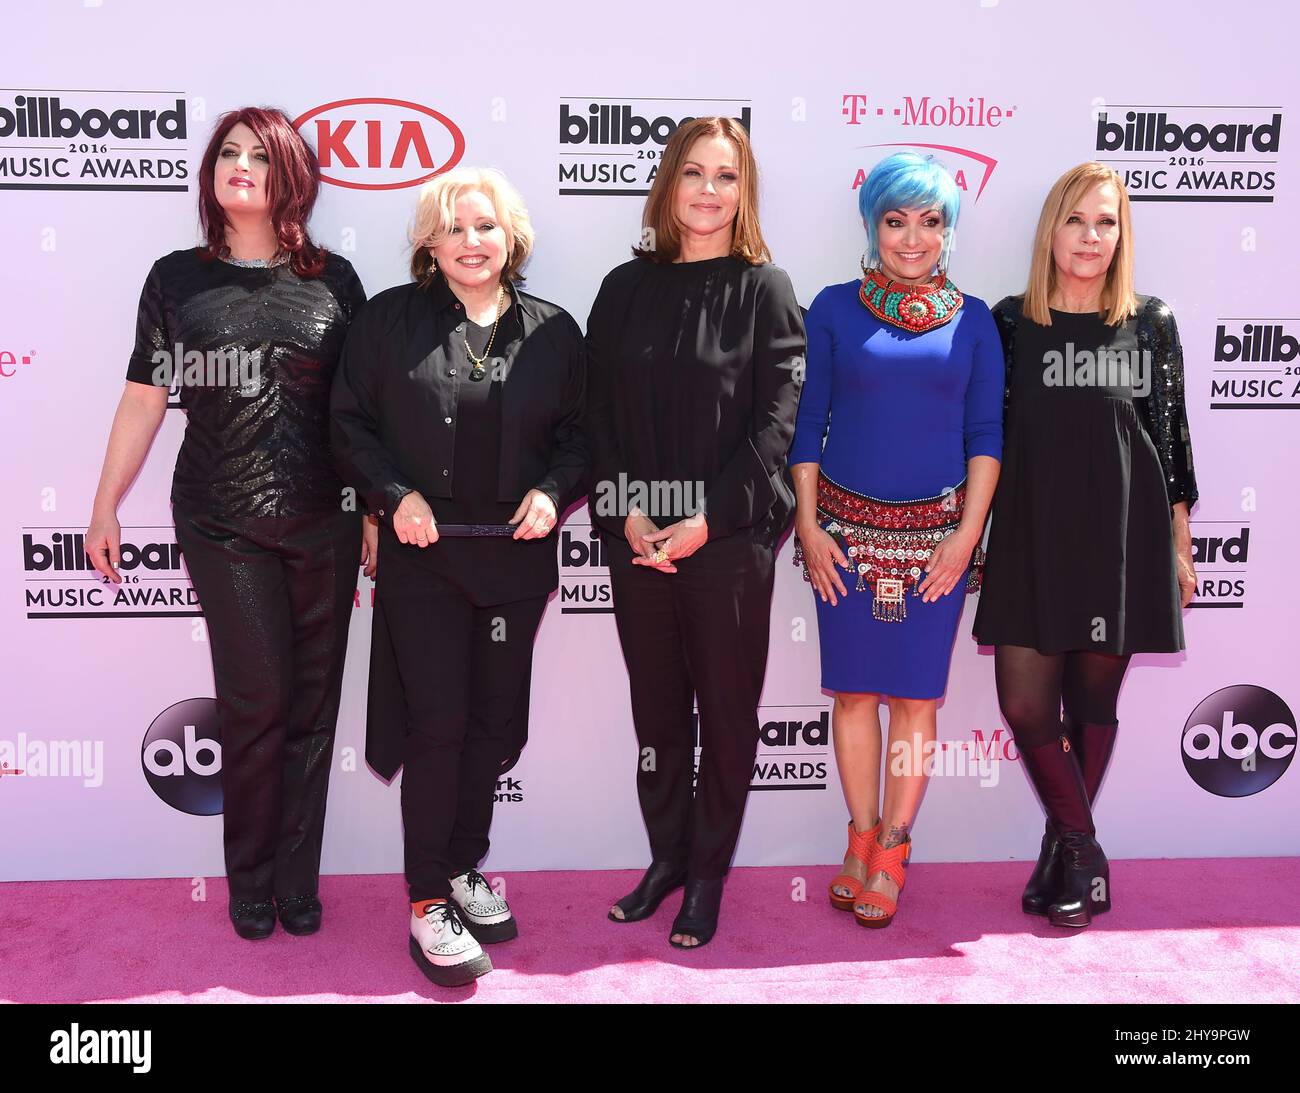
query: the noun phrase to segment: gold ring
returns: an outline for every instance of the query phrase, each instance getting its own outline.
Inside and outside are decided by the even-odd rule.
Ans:
[[[657,564],[663,564],[668,560],[668,556],[666,550],[661,548],[656,550],[651,559]]]

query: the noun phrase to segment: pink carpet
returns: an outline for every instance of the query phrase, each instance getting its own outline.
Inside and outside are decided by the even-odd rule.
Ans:
[[[1018,911],[1018,892],[1029,870],[1025,863],[919,864],[912,868],[898,921],[885,931],[867,931],[827,905],[823,892],[833,867],[735,869],[727,887],[718,937],[697,953],[681,953],[666,943],[678,899],[670,898],[650,921],[619,926],[605,921],[606,906],[636,882],[637,872],[514,873],[506,875],[509,897],[522,927],[519,940],[489,948],[496,970],[470,987],[444,991],[427,982],[410,962],[405,942],[408,911],[400,878],[393,876],[324,877],[325,924],[319,935],[298,939],[281,932],[255,944],[236,938],[227,921],[225,879],[207,881],[207,903],[192,902],[189,880],[0,883],[0,1000],[8,1002],[157,1001],[485,1002],[1220,1002],[1292,1002],[1300,1000],[1300,973],[1292,956],[1300,945],[1300,858],[1247,859],[1122,861],[1111,864],[1116,908],[1083,932],[1057,930]],[[807,901],[791,900],[799,878],[806,880]]]

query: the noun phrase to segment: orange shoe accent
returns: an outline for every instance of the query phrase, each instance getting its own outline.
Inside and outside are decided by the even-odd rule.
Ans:
[[[878,842],[873,844],[872,853],[868,866],[868,879],[879,873],[883,873],[897,885],[900,897],[905,884],[906,868],[911,852],[910,834],[905,842],[891,848],[881,847]],[[855,918],[860,925],[875,929],[885,928],[890,925],[897,912],[897,901],[880,892],[864,891],[854,902],[853,910]],[[859,913],[858,907],[873,907],[885,912],[879,916],[868,916]]]
[[[850,911],[865,882],[845,873],[840,873],[831,881],[828,892],[831,905],[836,909]],[[881,827],[879,819],[868,831],[859,833],[850,819],[848,826],[848,852],[865,866],[869,865],[871,854]],[[849,889],[850,894],[846,896],[834,892],[836,887],[843,887]]]

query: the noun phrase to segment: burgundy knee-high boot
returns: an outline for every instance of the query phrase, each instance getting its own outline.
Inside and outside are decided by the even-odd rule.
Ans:
[[[1117,722],[1103,724],[1077,723],[1066,714],[1062,718],[1064,729],[1079,762],[1090,808],[1095,808],[1098,793],[1112,754],[1118,727]],[[1026,914],[1045,915],[1060,889],[1060,844],[1049,818],[1040,846],[1040,854],[1022,895],[1022,909]],[[1110,903],[1093,907],[1094,914],[1110,909]]]
[[[1082,928],[1090,924],[1092,915],[1110,908],[1110,886],[1108,862],[1095,837],[1095,830],[1082,770],[1069,736],[1063,732],[1058,740],[1034,747],[1021,749],[1021,762],[1041,801],[1059,845],[1055,868],[1059,886],[1045,908],[1052,925]]]

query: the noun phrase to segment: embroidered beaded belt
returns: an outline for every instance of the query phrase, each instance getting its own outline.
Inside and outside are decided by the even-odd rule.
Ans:
[[[956,530],[961,521],[966,493],[965,479],[954,488],[934,497],[905,501],[887,501],[852,491],[819,473],[817,500],[819,523],[835,540],[858,575],[856,588],[860,593],[869,587],[873,594],[873,617],[882,621],[901,621],[907,617],[905,595],[909,589],[915,596],[925,573],[925,567],[937,545]],[[966,591],[971,593],[979,588],[983,565],[983,551],[978,545],[974,551]],[[805,581],[810,578],[801,543],[796,542],[795,565],[803,564]]]

